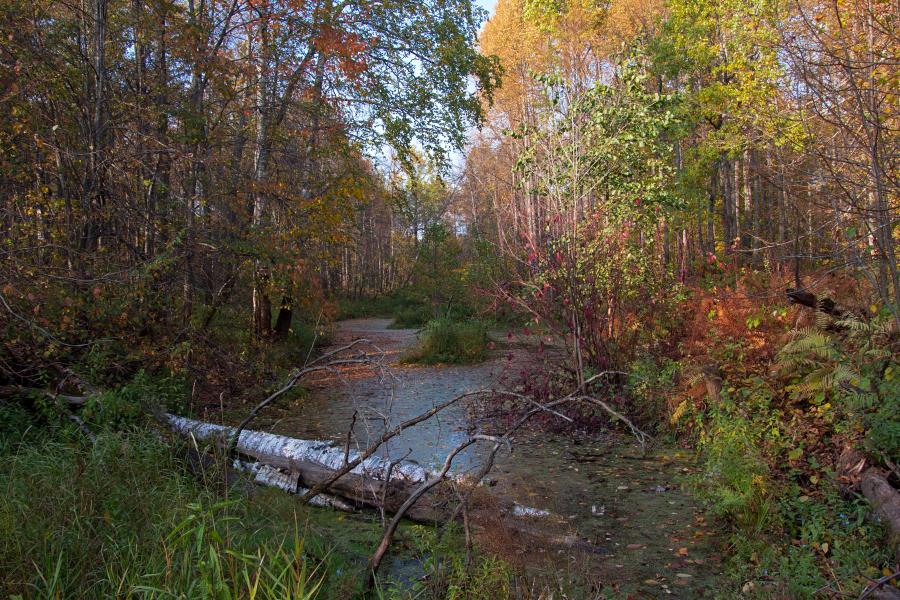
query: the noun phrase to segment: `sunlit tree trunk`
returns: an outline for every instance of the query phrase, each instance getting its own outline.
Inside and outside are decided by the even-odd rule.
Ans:
[[[268,171],[269,147],[270,90],[271,86],[270,59],[270,46],[267,15],[261,12],[259,28],[260,43],[259,41],[255,81],[255,116],[256,120],[253,171],[253,189],[252,228],[258,234],[266,226],[267,210],[266,194],[264,188]],[[270,337],[271,329],[270,270],[264,259],[256,258],[254,262],[254,276],[252,301],[253,329],[256,340],[260,340]]]

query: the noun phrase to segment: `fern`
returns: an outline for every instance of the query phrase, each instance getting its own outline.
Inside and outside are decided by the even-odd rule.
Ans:
[[[833,362],[839,358],[839,354],[833,346],[833,341],[829,335],[814,328],[805,328],[791,333],[791,340],[781,350],[778,355],[778,369],[784,372],[789,373],[805,369],[814,369],[820,362]]]
[[[781,373],[791,378],[792,384],[785,387],[793,398],[805,400],[818,405],[833,401],[840,414],[846,428],[850,425],[865,432],[864,444],[875,456],[892,457],[900,456],[900,374],[894,339],[895,331],[893,320],[889,319],[867,321],[855,315],[848,315],[832,323],[840,333],[824,331],[817,327],[809,327],[793,331],[785,345],[777,355],[776,366]]]
[[[798,382],[788,387],[798,398],[809,399],[837,391],[842,384],[860,379],[857,370],[843,360],[843,354],[831,335],[813,326],[792,332],[790,341],[779,351],[777,366],[782,373],[788,375],[798,375]]]

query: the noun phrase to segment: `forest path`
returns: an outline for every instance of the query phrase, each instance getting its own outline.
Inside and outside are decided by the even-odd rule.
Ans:
[[[632,439],[604,433],[581,439],[532,431],[515,436],[512,453],[502,452],[489,478],[493,495],[504,495],[523,505],[549,510],[555,517],[509,527],[509,516],[478,525],[477,543],[484,549],[552,580],[582,583],[585,597],[596,597],[600,589],[646,598],[695,598],[717,595],[720,567],[717,541],[698,502],[681,489],[680,480],[696,469],[685,454],[673,448],[656,448],[643,457]],[[423,366],[401,364],[398,359],[418,341],[416,329],[390,329],[391,319],[357,319],[338,322],[333,339],[335,348],[362,336],[382,350],[385,371],[362,366],[327,374],[310,383],[310,394],[275,414],[265,429],[305,439],[330,439],[343,444],[356,412],[352,445],[362,447],[383,431],[386,423],[394,425],[467,391],[500,387],[525,373],[536,360],[545,360],[528,340],[509,335],[512,343],[495,357],[478,365]],[[404,457],[434,468],[475,426],[464,401],[392,439],[381,454],[392,459]],[[455,473],[475,470],[482,462],[484,448],[473,448],[453,462]],[[568,536],[587,542],[570,546],[558,542]]]

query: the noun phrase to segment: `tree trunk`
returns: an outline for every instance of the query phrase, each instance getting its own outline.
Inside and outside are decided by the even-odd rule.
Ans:
[[[887,531],[888,541],[894,553],[894,559],[900,563],[900,493],[892,487],[884,476],[879,470],[872,468],[863,473],[860,483],[860,488],[863,494],[873,507],[875,513],[884,524]]]
[[[88,87],[91,93],[90,122],[89,171],[84,180],[83,200],[85,219],[81,236],[81,249],[85,251],[97,251],[102,230],[103,217],[101,210],[105,201],[105,156],[107,132],[106,87],[106,64],[107,0],[93,0],[91,4],[91,40],[87,54],[90,58],[89,69],[86,75],[89,81]]]
[[[276,338],[284,340],[288,335],[291,327],[293,315],[293,298],[289,296],[283,296],[274,328],[274,334]]]
[[[290,475],[301,486],[308,488],[328,479],[349,460],[354,460],[358,454],[352,450],[345,455],[345,450],[325,441],[301,440],[258,431],[244,430],[237,441],[236,452]],[[395,462],[372,456],[332,484],[329,492],[356,507],[382,508],[389,513],[396,513],[418,486],[434,475],[415,463],[405,461]],[[165,420],[176,433],[215,443],[224,447],[234,429],[171,415],[165,415]],[[407,511],[406,516],[416,521],[429,522],[447,520],[452,509],[447,502],[452,496],[447,486],[440,485]]]
[[[265,224],[267,208],[266,196],[263,188],[268,174],[269,143],[270,91],[269,37],[265,19],[261,19],[259,54],[256,77],[256,133],[254,159],[254,181],[252,223],[253,229],[258,232]],[[267,339],[271,333],[271,301],[269,295],[269,286],[270,276],[268,267],[258,257],[254,262],[254,284],[252,301],[254,337],[258,340]]]

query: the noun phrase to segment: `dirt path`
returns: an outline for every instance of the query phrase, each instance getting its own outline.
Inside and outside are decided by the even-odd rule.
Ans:
[[[506,495],[520,504],[548,510],[556,516],[551,519],[531,519],[524,529],[520,520],[514,530],[500,522],[479,524],[478,541],[482,547],[551,581],[579,582],[586,597],[599,597],[600,592],[639,598],[693,598],[717,596],[719,567],[716,541],[696,501],[681,490],[680,481],[694,469],[687,457],[673,449],[659,448],[643,457],[630,439],[601,433],[581,442],[534,432],[517,435],[512,453],[502,455],[490,477],[494,494]],[[385,429],[464,392],[502,386],[509,375],[521,373],[535,357],[526,349],[497,352],[498,356],[480,365],[423,367],[398,364],[401,354],[416,343],[417,332],[409,329],[389,329],[390,319],[358,319],[339,323],[333,341],[338,346],[363,336],[381,349],[391,374],[366,367],[347,370],[316,380],[308,397],[285,409],[268,425],[277,432],[304,438],[327,438],[343,443],[356,413],[352,443],[362,447]],[[441,463],[448,451],[466,437],[472,425],[466,405],[460,403],[431,420],[408,430],[385,447],[382,454],[391,458],[404,457],[429,466]],[[474,449],[454,462],[457,473],[474,469],[481,464],[481,450]],[[559,543],[564,539],[580,541],[574,545]]]

